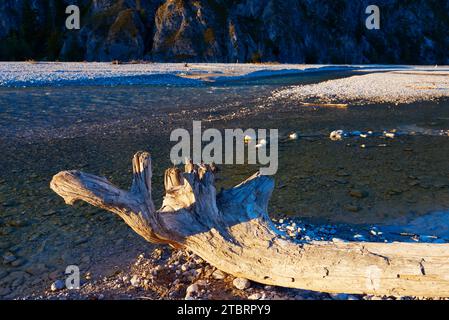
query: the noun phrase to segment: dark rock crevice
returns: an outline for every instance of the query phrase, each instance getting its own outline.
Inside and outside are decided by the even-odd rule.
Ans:
[[[83,60],[94,61],[129,60],[219,62],[271,62],[294,63],[392,63],[415,64],[449,64],[449,1],[410,0],[406,2],[398,0],[378,0],[377,4],[381,10],[381,30],[367,30],[365,26],[365,8],[372,3],[365,0],[316,1],[306,0],[74,0],[5,0],[0,3],[0,60]],[[81,8],[81,31],[65,30],[65,6],[75,4]]]

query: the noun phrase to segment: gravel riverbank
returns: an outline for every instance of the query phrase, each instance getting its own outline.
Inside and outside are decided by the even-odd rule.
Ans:
[[[134,63],[116,64],[110,63],[36,62],[0,62],[0,87],[30,87],[74,85],[78,86],[93,85],[110,86],[127,85],[166,85],[191,86],[200,85],[206,81],[229,81],[247,78],[253,78],[285,75],[297,73],[322,71],[359,69],[355,66],[305,65],[257,64],[214,64],[200,63],[192,64],[170,63]]]
[[[332,103],[350,103],[354,104],[375,103],[391,103],[395,104],[406,103],[411,103],[421,101],[429,101],[449,97],[449,72],[445,69],[435,68],[433,72],[416,70],[412,71],[399,71],[383,72],[354,76],[342,79],[332,80],[315,84],[300,86],[296,86],[278,91],[272,94],[272,99],[276,101],[284,99],[301,102],[308,101]]]
[[[230,64],[196,63],[189,64],[175,63],[159,63],[139,62],[122,64],[89,62],[32,62],[0,62],[0,87],[11,87],[76,86],[96,85],[105,86],[136,85],[165,85],[188,86],[202,85],[206,82],[226,82],[240,80],[248,80],[267,77],[291,75],[316,72],[335,71],[384,72],[393,71],[416,72],[435,72],[433,67],[420,66],[415,67],[395,65],[314,65],[290,64]],[[449,72],[449,68],[439,67],[436,71]]]

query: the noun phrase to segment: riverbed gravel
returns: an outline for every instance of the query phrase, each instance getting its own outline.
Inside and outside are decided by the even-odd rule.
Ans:
[[[434,72],[416,70],[414,71],[403,71],[383,72],[354,76],[342,79],[332,80],[315,84],[300,86],[295,86],[277,91],[273,93],[272,98],[275,101],[285,99],[298,102],[313,101],[323,103],[350,103],[354,104],[373,103],[390,103],[394,104],[418,102],[419,101],[428,101],[442,98],[449,97],[449,72],[444,69],[440,70],[436,67]]]

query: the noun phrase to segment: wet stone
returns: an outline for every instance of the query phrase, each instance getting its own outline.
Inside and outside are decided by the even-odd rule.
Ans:
[[[50,210],[43,212],[42,215],[45,216],[51,216],[56,214],[57,212],[54,210]]]
[[[7,221],[6,224],[7,225],[11,227],[19,228],[22,227],[26,226],[26,222],[19,220],[9,220],[11,221]]]
[[[79,240],[75,241],[75,244],[76,246],[87,243],[89,240],[88,238],[80,238],[82,239],[77,239]]]
[[[349,177],[350,175],[349,173],[342,171],[340,173],[339,171],[336,175],[339,177]]]
[[[359,206],[351,204],[348,204],[344,206],[344,209],[348,211],[356,213],[360,211],[362,209]]]
[[[5,264],[8,264],[13,262],[18,259],[17,258],[13,253],[9,252],[5,253],[2,257]]]
[[[344,185],[348,184],[349,182],[347,180],[341,179],[338,179],[334,180],[337,184]]]
[[[11,266],[14,267],[18,267],[24,265],[26,262],[26,260],[22,258],[19,258],[15,260],[16,261],[11,262]]]
[[[392,190],[388,190],[387,193],[387,195],[392,196],[394,196],[402,194],[402,191],[401,190],[393,189]]]

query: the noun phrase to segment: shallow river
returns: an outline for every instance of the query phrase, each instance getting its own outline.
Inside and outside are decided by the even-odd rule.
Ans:
[[[449,128],[449,102],[427,103],[404,106],[355,106],[345,110],[313,107],[301,107],[295,104],[271,105],[266,101],[273,90],[292,84],[310,83],[349,75],[336,73],[299,76],[279,77],[251,81],[189,87],[162,86],[82,87],[0,89],[0,265],[0,297],[18,297],[50,283],[61,275],[67,265],[78,264],[83,273],[98,273],[107,266],[114,268],[147,245],[113,215],[81,203],[69,208],[48,187],[51,177],[61,170],[78,169],[107,177],[122,188],[129,188],[131,170],[130,159],[137,150],[150,150],[154,158],[154,196],[157,205],[161,203],[163,170],[169,166],[169,134],[172,129],[191,125],[192,120],[204,120],[205,126],[221,128],[277,128],[284,137],[294,131],[306,137],[294,141],[283,141],[280,145],[279,171],[275,177],[276,186],[269,212],[274,215],[295,215],[318,222],[363,224],[368,223],[383,224],[413,215],[422,215],[430,211],[449,208],[449,168],[447,164],[448,138],[428,135],[405,136],[390,140],[375,138],[367,142],[352,137],[335,143],[326,137],[335,129],[380,131],[411,126],[436,130]],[[229,187],[249,177],[257,168],[253,166],[229,166],[222,169],[218,182],[219,186]],[[350,196],[351,190],[361,191],[363,196]],[[366,143],[370,148],[361,148]]]

